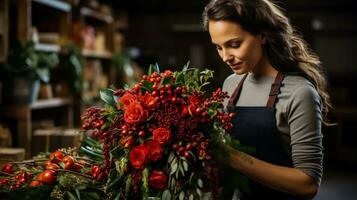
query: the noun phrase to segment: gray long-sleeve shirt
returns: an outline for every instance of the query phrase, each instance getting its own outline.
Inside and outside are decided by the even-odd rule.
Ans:
[[[278,96],[278,100],[275,106],[276,110],[276,125],[281,134],[280,136],[283,146],[292,159],[294,167],[301,170],[313,178],[319,184],[321,183],[323,158],[323,152],[321,126],[322,117],[321,106],[321,99],[311,82],[300,76],[287,75],[283,81],[283,85],[281,88],[281,92]],[[249,73],[242,87],[240,96],[236,106],[266,106],[271,86],[274,81],[275,77],[269,76],[260,76]],[[232,95],[243,75],[231,74],[225,81],[223,85],[223,91],[228,92],[228,95]],[[223,103],[227,106],[228,99]]]

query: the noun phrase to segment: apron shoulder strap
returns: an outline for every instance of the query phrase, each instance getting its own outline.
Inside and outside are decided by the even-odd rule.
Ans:
[[[266,106],[272,108],[274,107],[277,100],[278,93],[279,95],[280,93],[280,89],[282,85],[282,82],[284,78],[284,74],[283,74],[280,72],[278,72],[278,73],[273,84],[272,83],[271,89],[270,91],[268,100]]]
[[[246,78],[248,74],[249,73],[246,73],[241,80],[233,93],[230,98],[228,104],[228,106],[235,106],[238,100],[240,93],[243,83]]]

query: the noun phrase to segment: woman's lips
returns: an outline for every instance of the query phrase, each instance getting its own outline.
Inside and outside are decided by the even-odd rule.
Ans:
[[[230,67],[234,70],[240,69],[243,62],[240,62],[233,65],[230,65]]]

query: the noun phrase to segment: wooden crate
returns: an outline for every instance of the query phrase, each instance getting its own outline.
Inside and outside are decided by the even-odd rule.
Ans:
[[[0,147],[0,169],[2,169],[4,165],[8,162],[13,161],[21,161],[25,159],[25,149],[23,148],[12,148]]]

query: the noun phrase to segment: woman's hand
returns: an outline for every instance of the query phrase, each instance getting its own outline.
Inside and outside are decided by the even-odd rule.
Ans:
[[[276,190],[288,193],[299,196],[304,198],[309,199],[313,198],[317,193],[319,187],[317,183],[308,175],[299,169],[280,166],[276,165],[260,160],[241,151],[238,151],[227,145],[221,146],[228,154],[228,165],[244,174],[250,178],[266,186]]]

